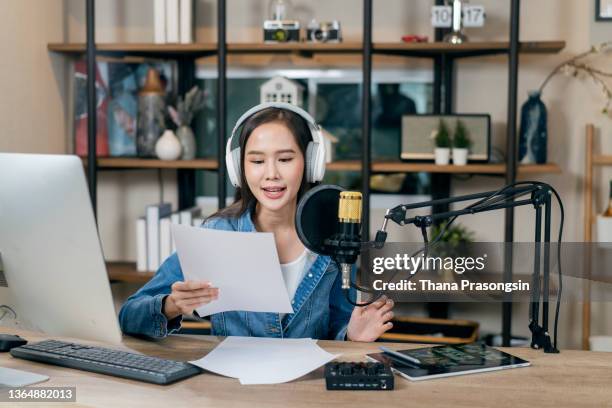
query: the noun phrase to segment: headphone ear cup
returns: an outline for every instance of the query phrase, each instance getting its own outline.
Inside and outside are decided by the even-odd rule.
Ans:
[[[312,183],[314,182],[315,164],[316,154],[315,149],[315,145],[312,141],[307,144],[305,159],[305,170],[306,174],[305,174],[307,182]]]
[[[232,164],[228,163],[228,175],[230,176],[230,180],[235,187],[241,187],[241,179],[240,158],[240,154],[241,150],[239,147],[231,150],[231,163]]]

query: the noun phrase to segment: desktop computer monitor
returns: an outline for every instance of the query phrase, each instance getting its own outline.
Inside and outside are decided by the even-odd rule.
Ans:
[[[16,326],[55,335],[117,343],[122,339],[114,307],[108,278],[81,160],[75,156],[0,153],[0,271],[0,305],[6,305],[0,309],[0,326]]]

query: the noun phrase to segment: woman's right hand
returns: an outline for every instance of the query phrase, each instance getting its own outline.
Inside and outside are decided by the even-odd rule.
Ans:
[[[177,281],[171,287],[171,294],[166,297],[163,313],[169,321],[175,318],[182,314],[187,315],[192,314],[194,310],[217,299],[219,295],[219,289],[212,286],[211,282],[197,281]]]

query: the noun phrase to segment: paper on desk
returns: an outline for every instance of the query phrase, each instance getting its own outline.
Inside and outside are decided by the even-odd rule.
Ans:
[[[291,381],[309,373],[337,357],[321,349],[313,339],[287,339],[248,337],[230,336],[204,357],[191,363],[207,370],[221,375],[238,378],[242,384],[273,384]]]
[[[237,310],[244,311],[282,313],[292,313],[293,311],[282,275],[272,233],[262,233],[225,231],[172,224],[172,230],[181,267],[185,279],[210,281],[214,287],[219,287],[219,299],[197,309],[199,316],[205,316],[220,312]]]
[[[5,367],[0,367],[0,387],[4,386],[7,387],[22,387],[42,382],[47,380],[50,378],[47,376],[20,370],[13,369]]]

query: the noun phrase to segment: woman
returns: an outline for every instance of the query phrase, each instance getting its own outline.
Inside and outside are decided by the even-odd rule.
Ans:
[[[361,341],[373,341],[392,327],[393,302],[384,297],[367,307],[352,307],[341,291],[341,276],[336,266],[329,257],[319,256],[307,250],[297,236],[294,219],[298,200],[314,182],[320,181],[324,172],[322,154],[318,131],[313,119],[304,111],[291,105],[278,103],[260,105],[250,110],[239,120],[229,141],[226,162],[231,181],[237,188],[235,203],[208,218],[202,227],[224,230],[248,232],[273,232],[284,279],[295,312],[286,315],[237,311],[218,313],[210,316],[213,334],[268,337],[309,337],[313,338]],[[176,252],[164,262],[152,280],[126,301],[119,314],[120,324],[124,333],[163,337],[180,328],[182,316],[191,314],[199,307],[215,300],[222,295],[212,282],[184,281]],[[239,149],[231,149],[231,141],[241,125]]]

